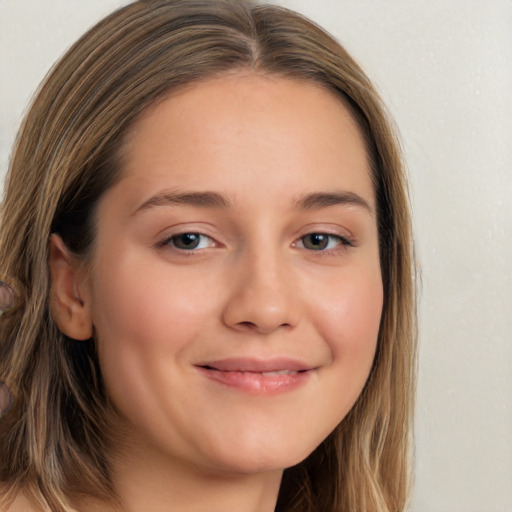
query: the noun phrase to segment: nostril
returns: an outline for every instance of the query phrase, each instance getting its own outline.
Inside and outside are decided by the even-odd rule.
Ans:
[[[254,331],[258,329],[258,326],[253,322],[245,321],[243,322],[238,322],[236,325],[237,328],[242,331]]]
[[[247,331],[256,331],[264,333],[273,331],[277,329],[284,328],[290,328],[292,324],[288,323],[274,324],[270,325],[266,325],[262,322],[259,324],[254,322],[248,321],[237,322],[236,326],[240,329]]]
[[[248,321],[241,321],[243,322],[239,322],[237,325],[243,328],[249,329],[253,329],[256,328],[256,324],[252,322]]]

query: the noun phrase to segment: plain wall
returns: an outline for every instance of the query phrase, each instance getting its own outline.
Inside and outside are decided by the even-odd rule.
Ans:
[[[416,483],[411,512],[512,512],[512,90],[512,0],[281,0],[281,4],[307,14],[334,34],[356,58],[378,86],[399,127],[410,173],[418,258],[421,265],[422,285],[420,308],[420,358],[416,437]],[[117,0],[0,0],[0,172],[6,173],[9,152],[18,124],[32,94],[52,63],[86,28],[124,1]]]

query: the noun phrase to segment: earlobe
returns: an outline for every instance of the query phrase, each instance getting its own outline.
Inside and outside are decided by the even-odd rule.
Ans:
[[[49,265],[51,276],[50,299],[50,309],[52,317],[61,332],[70,338],[77,340],[83,340],[90,339],[93,334],[90,306],[90,301],[81,295],[79,283],[78,264],[65,245],[59,235],[52,234],[49,243]]]

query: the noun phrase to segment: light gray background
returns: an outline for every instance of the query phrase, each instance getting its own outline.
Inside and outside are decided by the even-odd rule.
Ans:
[[[411,512],[512,512],[512,70],[512,0],[280,0],[282,4],[306,14],[331,31],[361,63],[380,90],[400,128],[410,174],[418,254],[422,270],[420,359],[417,417],[416,485]],[[0,0],[0,172],[5,173],[10,149],[19,121],[30,97],[51,64],[91,24],[126,0]]]

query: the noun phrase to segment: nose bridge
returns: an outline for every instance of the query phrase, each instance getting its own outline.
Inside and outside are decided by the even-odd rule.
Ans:
[[[288,256],[285,250],[277,244],[272,244],[267,241],[266,245],[250,244],[242,250],[237,262],[238,269],[236,282],[232,283],[231,293],[225,310],[225,320],[227,324],[238,329],[251,330],[263,333],[269,333],[281,327],[292,327],[297,323],[298,317],[297,304],[293,292],[293,277]]]

